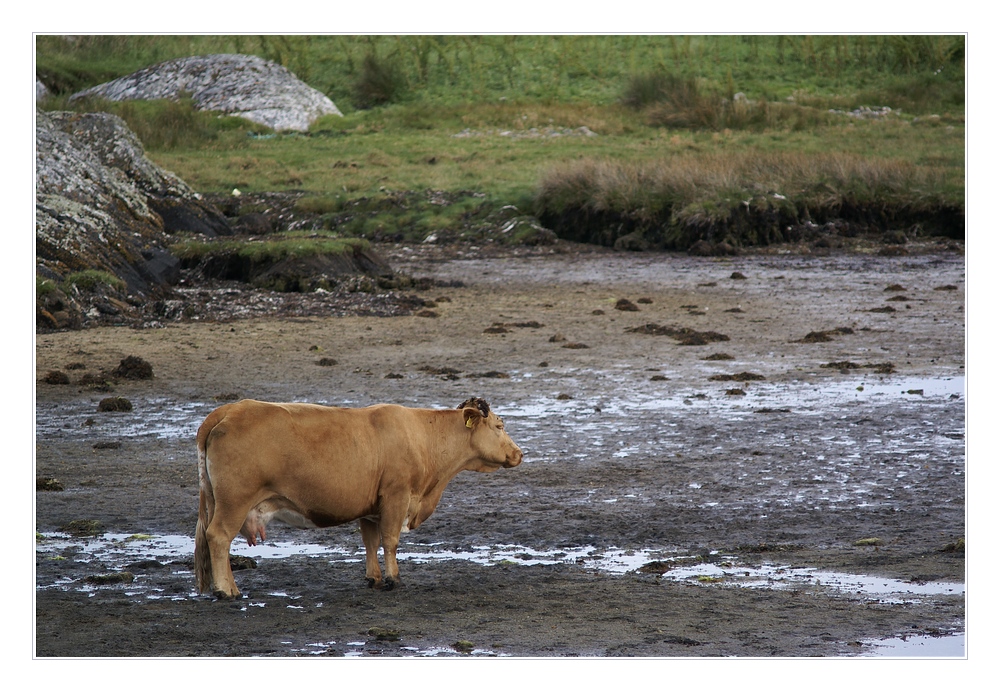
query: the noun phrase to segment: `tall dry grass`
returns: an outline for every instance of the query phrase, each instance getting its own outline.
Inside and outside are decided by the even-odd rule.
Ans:
[[[575,161],[550,168],[540,181],[535,198],[535,213],[566,237],[611,243],[618,237],[636,231],[644,232],[653,244],[677,248],[692,244],[706,228],[722,234],[744,224],[745,219],[767,217],[775,224],[847,214],[871,217],[874,209],[886,219],[902,213],[929,212],[954,204],[948,197],[944,172],[899,160],[875,159],[844,153],[813,154],[744,152],[678,156],[647,163],[627,163],[593,160]]]

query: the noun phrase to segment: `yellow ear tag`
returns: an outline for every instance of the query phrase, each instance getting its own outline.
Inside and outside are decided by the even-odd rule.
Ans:
[[[473,419],[469,418],[466,422],[466,427],[471,429],[473,426]]]

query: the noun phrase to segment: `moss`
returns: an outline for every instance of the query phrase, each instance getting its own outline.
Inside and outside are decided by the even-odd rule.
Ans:
[[[883,545],[882,539],[874,537],[868,537],[870,538],[865,538],[854,541],[853,545],[857,547],[863,547],[868,546],[875,547]]]
[[[36,275],[36,298],[39,299],[51,294],[58,290],[55,282]]]
[[[128,584],[133,582],[135,578],[133,573],[126,571],[94,575],[89,575],[83,579],[84,581],[91,584],[99,585]]]
[[[102,534],[104,530],[103,524],[96,520],[74,520],[62,527],[62,531],[71,535],[80,537],[87,536],[97,536]]]
[[[296,232],[283,234],[263,241],[226,238],[213,241],[204,241],[192,240],[173,245],[170,250],[177,256],[188,263],[195,264],[204,257],[211,255],[229,255],[256,263],[276,262],[288,258],[314,257],[324,255],[343,255],[369,249],[370,245],[367,240],[356,238],[340,238],[325,234]]]

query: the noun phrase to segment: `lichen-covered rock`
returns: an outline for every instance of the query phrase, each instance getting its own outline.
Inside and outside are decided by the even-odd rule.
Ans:
[[[253,55],[217,54],[171,60],[148,67],[129,75],[76,93],[71,98],[99,97],[114,101],[133,100],[175,99],[188,94],[198,109],[216,111],[245,118],[275,130],[306,131],[315,119],[328,114],[341,115],[335,104],[325,95],[301,81],[284,67]]]
[[[36,273],[57,285],[71,273],[92,270],[107,272],[125,283],[120,295],[110,295],[123,306],[128,295],[144,296],[179,279],[180,262],[168,252],[169,232],[183,230],[215,235],[232,232],[224,216],[174,175],[161,169],[146,158],[142,145],[121,118],[105,113],[40,112],[36,111]],[[45,328],[81,327],[86,315],[95,309],[83,295],[53,292],[39,299],[37,326]],[[104,303],[109,296],[109,287],[100,298]]]
[[[151,210],[160,217],[160,222],[166,232],[185,231],[202,233],[206,235],[227,235],[232,232],[223,215],[174,174],[159,167],[147,158],[142,144],[121,118],[104,113],[84,113],[53,112],[48,114],[56,126],[69,135],[74,143],[92,153],[103,167],[121,173],[145,200]]]
[[[62,278],[71,272],[92,269],[106,271],[121,278],[135,291],[143,291],[149,288],[149,277],[142,276],[139,267],[143,264],[142,250],[151,244],[162,248],[166,243],[161,218],[149,208],[146,196],[117,168],[106,166],[92,149],[64,129],[71,121],[73,113],[46,113],[39,111],[36,117],[36,256],[41,276]]]

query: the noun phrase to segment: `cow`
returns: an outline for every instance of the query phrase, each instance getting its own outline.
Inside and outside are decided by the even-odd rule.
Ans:
[[[378,404],[364,408],[333,407],[302,403],[272,403],[247,399],[221,406],[210,413],[198,430],[199,509],[195,535],[194,563],[198,590],[226,599],[240,596],[229,562],[230,543],[239,533],[252,545],[266,538],[266,525],[273,519],[302,528],[327,527],[358,520],[366,553],[366,578],[369,586],[389,590],[401,584],[396,556],[400,533],[416,528],[433,513],[447,484],[461,471],[491,472],[520,465],[524,454],[505,431],[503,422],[482,398],[470,398],[451,411]],[[377,553],[381,541],[386,575],[383,581]]]

